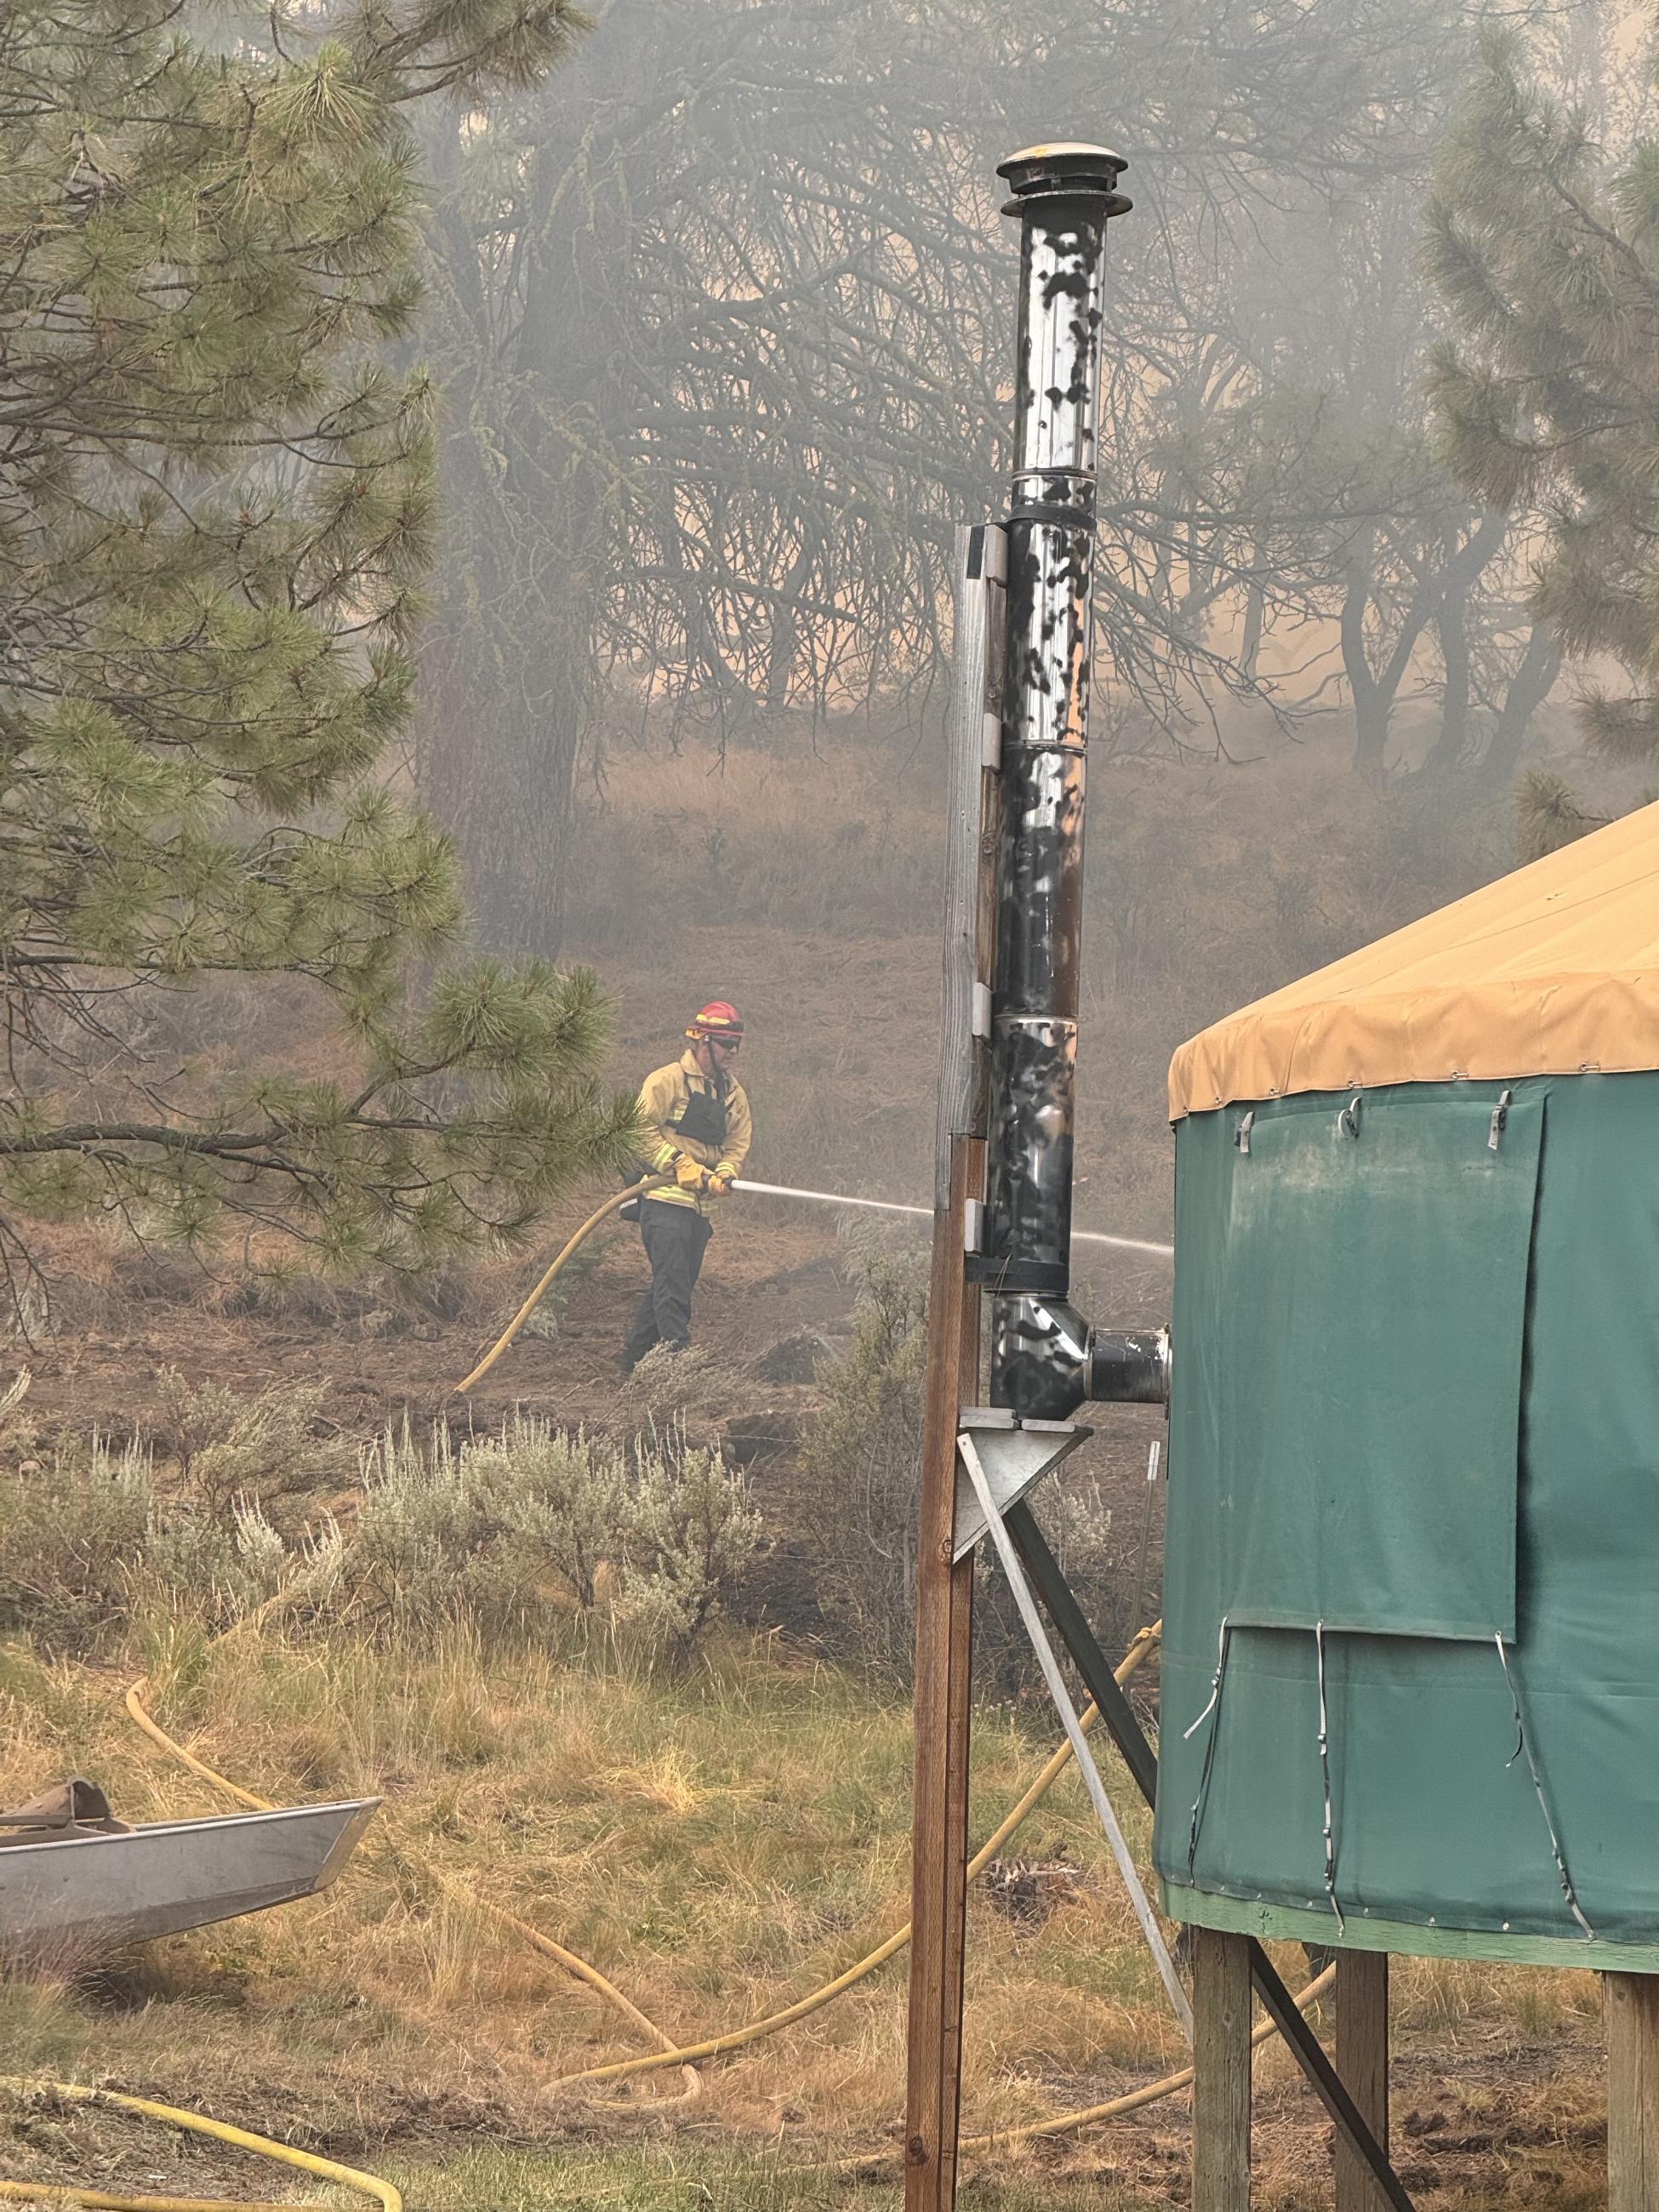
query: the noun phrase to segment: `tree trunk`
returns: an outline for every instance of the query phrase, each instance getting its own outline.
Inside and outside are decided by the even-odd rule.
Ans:
[[[1363,775],[1375,777],[1382,773],[1392,703],[1392,691],[1384,690],[1371,670],[1366,647],[1365,614],[1372,586],[1373,532],[1366,532],[1349,564],[1340,623],[1340,635],[1344,669],[1348,679],[1355,720],[1354,767]]]
[[[1463,761],[1468,743],[1473,674],[1468,631],[1469,599],[1467,590],[1448,591],[1436,621],[1445,673],[1439,737],[1423,765],[1432,774],[1449,774]]]
[[[476,246],[456,217],[453,178],[435,219],[441,306],[447,308],[452,355],[441,421],[439,479],[445,526],[434,610],[419,646],[420,713],[417,768],[422,800],[460,842],[471,928],[484,951],[557,955],[570,888],[574,782],[595,698],[595,647],[608,517],[606,480],[598,462],[576,457],[550,432],[549,402],[562,388],[592,389],[611,334],[592,292],[570,276],[571,240],[553,219],[561,167],[551,160],[538,165],[526,234],[520,319],[495,325],[474,297]],[[603,430],[589,420],[585,435],[602,452]]]
[[[1239,665],[1243,674],[1252,683],[1255,680],[1265,623],[1265,592],[1260,582],[1252,579],[1246,586],[1245,611],[1239,654]]]
[[[1547,696],[1559,674],[1561,661],[1543,624],[1533,628],[1522,659],[1506,690],[1489,744],[1480,765],[1482,774],[1493,781],[1506,780],[1513,774],[1533,716]]]
[[[1443,580],[1435,617],[1445,673],[1441,732],[1424,767],[1432,773],[1449,773],[1463,763],[1469,744],[1473,672],[1469,629],[1471,602],[1480,577],[1501,551],[1509,533],[1507,515],[1493,511],[1485,514],[1461,547],[1455,543],[1455,532],[1449,533],[1443,564]]]
[[[545,478],[521,481],[517,465],[491,471],[491,441],[475,441],[462,424],[443,441],[442,471],[447,512],[454,518],[436,607],[418,647],[420,714],[417,770],[422,801],[460,843],[471,924],[483,950],[556,957],[562,940],[569,884],[574,781],[592,709],[594,605],[579,535],[581,494],[544,510]]]
[[[421,793],[424,805],[459,838],[470,914],[478,945],[486,951],[556,956],[562,942],[569,889],[574,780],[589,722],[592,615],[584,593],[574,592],[550,602],[541,650],[504,653],[489,646],[518,641],[489,635],[487,625],[464,626],[462,608],[451,608],[449,620],[435,623],[422,654]]]
[[[806,589],[818,549],[811,539],[805,540],[781,585],[779,599],[772,604],[765,697],[767,708],[777,711],[787,705],[799,654],[799,618],[792,601]]]

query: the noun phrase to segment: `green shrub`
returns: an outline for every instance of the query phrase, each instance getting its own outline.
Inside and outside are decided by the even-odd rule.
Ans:
[[[852,1348],[841,1358],[818,1368],[821,1407],[804,1432],[800,1456],[812,1499],[811,1563],[828,1640],[839,1656],[887,1673],[908,1674],[915,1636],[916,1520],[927,1344],[927,1279],[920,1258],[896,1259],[879,1246],[855,1246],[854,1267],[861,1279]],[[1111,1510],[1082,1465],[1073,1462],[1042,1488],[1036,1502],[1047,1539],[1097,1634],[1110,1650],[1125,1637],[1122,1617],[1131,1600]],[[1040,1677],[1000,1562],[988,1543],[978,1552],[975,1615],[975,1680],[978,1692],[1012,1697],[1039,1686]]]
[[[177,1466],[181,1490],[193,1504],[222,1521],[240,1497],[258,1498],[269,1508],[279,1498],[318,1492],[349,1480],[356,1471],[356,1454],[338,1436],[319,1437],[314,1432],[329,1387],[326,1380],[275,1384],[250,1398],[215,1382],[192,1386],[176,1369],[163,1368],[157,1384],[161,1406],[152,1430],[153,1442]]]
[[[852,1346],[844,1357],[818,1369],[822,1403],[802,1437],[801,1462],[811,1497],[810,1554],[821,1611],[831,1627],[830,1641],[846,1655],[884,1669],[907,1670],[914,1637],[915,1510],[926,1356],[927,1284],[921,1264],[872,1251],[857,1262],[861,1279]]]
[[[408,1429],[386,1431],[364,1460],[364,1498],[356,1530],[357,1601],[398,1627],[427,1629],[464,1620],[491,1633],[521,1625],[540,1613],[592,1609],[597,1600],[601,1567],[621,1553],[626,1477],[623,1456],[615,1445],[520,1412],[501,1437],[452,1442],[446,1428],[434,1425],[429,1451],[419,1449]]]
[[[676,1664],[683,1664],[696,1651],[718,1616],[732,1583],[752,1558],[761,1540],[761,1518],[750,1505],[742,1473],[727,1466],[717,1447],[690,1443],[682,1422],[660,1437],[654,1432],[637,1442],[627,1499],[625,1530],[627,1575],[618,1621],[646,1637],[652,1647]]]
[[[148,1448],[134,1440],[118,1448],[95,1433],[88,1448],[58,1451],[48,1462],[32,1455],[9,1462],[0,1475],[0,1623],[9,1628],[27,1628],[53,1649],[86,1649],[128,1605],[156,1516],[153,1462]]]
[[[19,1412],[27,1378],[0,1391],[0,1627],[26,1629],[50,1649],[87,1650],[149,1611],[188,1620],[210,1634],[280,1611],[299,1624],[342,1620],[428,1640],[459,1628],[483,1638],[557,1628],[614,1601],[614,1622],[652,1655],[682,1663],[709,1632],[733,1577],[756,1550],[759,1525],[740,1476],[714,1446],[691,1445],[683,1424],[648,1431],[632,1449],[520,1411],[501,1435],[453,1441],[441,1425],[422,1448],[408,1425],[387,1430],[362,1457],[359,1509],[343,1522],[327,1511],[295,1525],[294,1491],[338,1477],[339,1447],[312,1437],[319,1387],[245,1398],[218,1385],[195,1388],[167,1374],[158,1437],[65,1444],[47,1458]]]
[[[616,1625],[653,1653],[681,1664],[709,1632],[733,1577],[753,1553],[760,1528],[740,1476],[713,1446],[691,1445],[682,1425],[639,1439],[631,1463],[617,1443],[520,1412],[500,1437],[453,1441],[439,1426],[423,1453],[408,1430],[386,1432],[366,1458],[363,1501],[349,1562],[356,1603],[369,1616],[405,1632],[429,1632],[459,1621],[489,1634],[593,1613],[607,1595],[606,1569],[614,1579]]]

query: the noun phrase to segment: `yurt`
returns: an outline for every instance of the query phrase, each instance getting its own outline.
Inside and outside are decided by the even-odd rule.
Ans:
[[[1168,1912],[1203,1928],[1370,1949],[1659,1973],[1659,806],[1649,806],[1218,1023],[1180,1049],[1170,1074],[1176,1162],[1176,1256],[1163,1702],[1155,1856]]]

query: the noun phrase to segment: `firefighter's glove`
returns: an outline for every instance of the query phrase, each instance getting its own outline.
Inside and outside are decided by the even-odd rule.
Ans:
[[[683,1189],[698,1193],[708,1187],[709,1180],[708,1171],[702,1164],[688,1155],[681,1155],[676,1164],[675,1175],[678,1184]]]
[[[714,1195],[723,1197],[730,1193],[735,1177],[729,1170],[721,1169],[710,1176],[707,1187],[709,1193]]]

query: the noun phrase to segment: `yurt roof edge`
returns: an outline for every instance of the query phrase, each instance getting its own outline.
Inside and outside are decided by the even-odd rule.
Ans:
[[[1659,1069],[1659,804],[1652,805],[1506,876],[1213,1024],[1178,1048],[1169,1072],[1170,1119],[1241,1101],[1393,1084]]]

